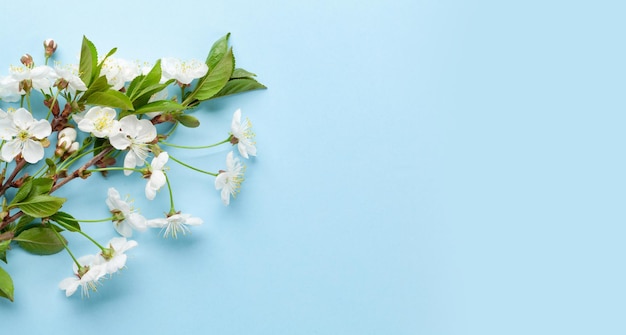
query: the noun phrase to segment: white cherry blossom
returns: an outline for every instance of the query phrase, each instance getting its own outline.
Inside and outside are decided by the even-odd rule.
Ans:
[[[142,231],[146,230],[146,219],[131,206],[131,201],[125,200],[121,198],[119,192],[114,188],[109,188],[106,203],[112,213],[115,217],[114,222],[113,220],[115,230],[121,235],[125,237],[132,237],[133,230]]]
[[[150,175],[145,188],[145,194],[148,200],[152,200],[154,199],[158,190],[166,184],[167,180],[163,170],[169,158],[168,152],[161,152],[158,156],[153,159],[149,167]]]
[[[10,162],[20,153],[27,162],[32,164],[37,162],[43,158],[44,154],[44,150],[43,146],[39,140],[43,139],[51,134],[51,125],[46,119],[34,120],[32,114],[24,108],[19,108],[9,117],[0,118],[0,139],[8,141],[2,147],[0,154],[3,160]]]
[[[117,113],[113,108],[96,106],[88,110],[81,120],[78,123],[78,128],[85,132],[90,133],[99,138],[106,138],[115,135],[120,131],[119,121],[116,120]]]
[[[115,237],[110,240],[105,250],[100,253],[94,263],[96,265],[103,266],[104,270],[106,274],[112,274],[125,267],[127,259],[126,251],[137,246],[137,242],[133,240],[128,240],[124,237]]]
[[[252,125],[248,117],[242,124],[241,119],[241,110],[237,109],[234,114],[231,125],[231,132],[234,139],[235,140],[231,140],[232,143],[236,143],[238,147],[238,150],[242,157],[248,159],[249,155],[256,156],[256,149],[254,139],[255,134],[251,129]]]
[[[96,291],[98,281],[106,274],[104,266],[95,265],[93,261],[97,260],[95,255],[88,255],[81,257],[77,260],[81,265],[80,270],[74,262],[73,266],[74,276],[66,278],[59,283],[59,287],[61,290],[65,290],[66,297],[73,295],[78,288],[81,287],[82,296],[89,296],[89,291]]]
[[[215,186],[216,190],[221,190],[221,198],[224,205],[229,205],[231,195],[234,199],[235,198],[240,189],[241,184],[244,180],[244,174],[245,168],[237,157],[235,159],[232,151],[227,154],[226,164],[227,166],[227,171],[220,171],[215,181]]]
[[[109,57],[104,62],[101,70],[101,74],[106,76],[108,84],[113,86],[111,88],[115,90],[119,90],[128,82],[132,81],[133,79],[141,74],[141,69],[138,64],[119,58]]]
[[[162,80],[166,81],[170,79],[175,79],[180,83],[185,85],[190,84],[193,80],[204,76],[208,71],[208,67],[205,63],[195,59],[185,62],[175,58],[161,58]]]
[[[143,165],[148,155],[148,143],[152,142],[157,137],[157,132],[156,128],[149,120],[143,119],[139,120],[136,115],[127,115],[119,121],[120,128],[120,132],[110,137],[110,142],[112,146],[119,150],[129,150],[124,159],[124,168],[131,169]],[[133,170],[125,170],[124,175],[130,175]]]
[[[65,67],[55,67],[54,71],[56,72],[56,76],[66,81],[67,83],[67,89],[72,95],[76,95],[76,91],[86,91],[88,88],[82,80],[78,75],[78,67],[75,65],[70,65]]]
[[[203,222],[202,218],[193,217],[189,214],[175,213],[177,214],[170,215],[165,218],[160,218],[148,220],[147,224],[149,227],[158,228],[164,229],[164,237],[171,236],[176,239],[179,232],[184,235],[190,231],[189,226],[196,226],[202,224]]]

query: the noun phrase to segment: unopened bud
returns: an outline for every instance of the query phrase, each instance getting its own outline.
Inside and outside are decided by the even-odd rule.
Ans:
[[[62,149],[61,155],[63,153],[70,148],[73,142],[70,138],[64,137],[63,137],[59,139],[57,143],[57,148]]]
[[[75,152],[79,149],[79,143],[77,142],[73,142],[67,150],[67,152],[65,153],[71,154]]]
[[[32,56],[28,54],[24,54],[20,59],[20,62],[25,66],[31,68],[34,66],[34,62]]]
[[[52,39],[46,39],[43,44],[45,49],[45,55],[46,57],[50,57],[56,51],[57,47],[57,43]]]
[[[66,138],[71,142],[75,141],[77,136],[77,133],[75,129],[71,127],[66,127],[68,128],[65,128],[58,133],[58,139],[61,140],[62,138]]]

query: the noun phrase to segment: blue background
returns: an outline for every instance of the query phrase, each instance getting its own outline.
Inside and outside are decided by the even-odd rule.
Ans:
[[[225,137],[233,110],[239,108],[252,119],[257,136],[258,158],[249,161],[241,195],[228,207],[222,206],[212,180],[169,163],[178,208],[206,220],[189,237],[163,240],[155,230],[136,236],[139,246],[131,251],[127,267],[88,299],[66,298],[56,285],[71,273],[71,260],[64,254],[43,258],[12,249],[6,268],[14,277],[16,302],[0,301],[1,333],[109,334],[113,333],[184,334],[626,334],[625,248],[624,103],[626,5],[620,1],[270,1],[154,1],[142,3],[115,0],[105,2],[4,2],[0,7],[4,27],[0,32],[1,64],[17,64],[22,52],[39,53],[42,40],[51,36],[59,42],[58,60],[76,61],[83,33],[103,52],[117,46],[119,57],[152,61],[163,56],[204,59],[213,41],[230,31],[239,66],[257,73],[269,89],[215,101],[196,113],[203,123],[201,130],[183,130],[175,137],[178,143],[191,143],[201,136],[206,144]],[[145,216],[157,217],[168,207],[164,191],[152,203],[143,199],[143,180],[112,176],[109,181],[76,182],[62,192],[70,198],[65,208],[77,217],[106,217],[106,188],[113,183],[123,194],[132,194]],[[222,168],[227,147],[211,151],[176,154],[190,163],[215,170]],[[109,225],[84,225],[84,229],[103,242],[115,235]],[[94,247],[77,236],[68,237],[77,254],[94,252]]]

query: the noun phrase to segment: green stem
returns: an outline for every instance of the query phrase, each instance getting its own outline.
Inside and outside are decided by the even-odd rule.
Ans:
[[[170,182],[168,177],[165,175],[169,193],[170,201],[170,208],[169,215],[173,215],[177,213],[176,212],[174,202],[173,194]]]
[[[75,219],[76,221],[86,223],[91,223],[104,222],[111,221],[115,219],[114,215],[113,217],[111,217],[103,219],[87,220]]]
[[[68,247],[61,235],[52,227],[51,229],[56,235],[59,240],[63,245],[63,246],[70,256],[79,269],[83,266],[78,262],[76,258]]]
[[[69,226],[66,224],[62,222],[58,222],[56,223],[62,226],[69,231],[76,232],[80,233],[82,235],[93,243],[103,251],[106,249],[95,240],[87,234],[85,233],[81,230],[77,230],[76,228]]]
[[[217,177],[219,175],[216,173],[214,173],[206,171],[200,169],[187,164],[169,155],[169,158],[178,163],[192,170],[202,173]]]
[[[163,141],[158,142],[163,145],[172,147],[176,148],[187,149],[203,149],[215,147],[220,145],[226,143],[230,142],[231,136],[228,137],[228,138],[224,140],[214,144],[202,146],[189,146],[179,145]]]

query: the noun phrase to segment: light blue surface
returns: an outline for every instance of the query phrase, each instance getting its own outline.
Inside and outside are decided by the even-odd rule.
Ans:
[[[0,64],[16,64],[22,52],[38,53],[42,39],[53,37],[59,42],[59,59],[75,60],[83,33],[102,51],[117,46],[120,58],[152,60],[164,56],[203,59],[212,42],[230,30],[239,66],[256,72],[269,90],[224,99],[195,114],[211,132],[206,141],[222,139],[233,111],[240,107],[253,121],[258,143],[258,158],[249,162],[242,194],[228,207],[222,206],[212,180],[170,165],[179,208],[206,220],[188,237],[165,241],[154,231],[137,236],[140,246],[131,251],[127,269],[104,284],[90,299],[66,298],[56,285],[72,271],[68,256],[38,257],[13,249],[6,267],[16,281],[16,303],[0,302],[0,333],[112,334],[626,334],[626,273],[623,269],[625,224],[624,98],[626,71],[624,3],[620,1],[320,1],[135,2],[114,0],[103,4],[69,0],[65,6],[39,1],[34,5],[17,2],[0,5],[4,26],[0,33]],[[78,217],[108,214],[104,201],[108,183],[77,182],[63,192],[71,198],[66,207]],[[167,209],[167,195],[162,193],[151,203],[143,199],[143,180],[111,177],[122,194],[131,193],[146,216],[157,216]],[[199,165],[220,168],[227,149],[180,155]],[[93,226],[85,229],[102,241],[114,236],[112,228]],[[93,253],[88,242],[71,237],[74,249]],[[176,135],[181,144],[193,141],[200,133],[189,131]]]

